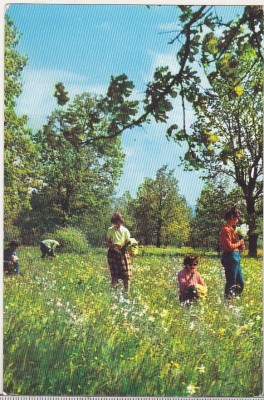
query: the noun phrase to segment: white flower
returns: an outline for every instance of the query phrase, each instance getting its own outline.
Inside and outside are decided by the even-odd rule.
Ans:
[[[198,370],[201,374],[205,373],[205,368],[203,364],[201,366],[197,368]]]
[[[190,324],[189,329],[192,330],[194,329],[194,325],[195,327],[193,320]]]
[[[235,230],[235,234],[237,234],[243,237],[244,238],[246,238],[248,233],[249,227],[247,224],[242,224],[241,226],[236,228]]]
[[[193,395],[196,391],[196,387],[194,385],[190,384],[187,386],[187,390],[188,394]]]

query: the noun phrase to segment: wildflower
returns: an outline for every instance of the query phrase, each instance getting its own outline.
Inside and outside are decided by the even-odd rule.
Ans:
[[[189,329],[192,330],[193,330],[195,325],[193,321],[190,323]]]
[[[147,319],[151,322],[154,322],[155,321],[155,317],[151,316]]]
[[[194,385],[190,384],[187,386],[187,390],[188,394],[192,395],[195,394],[196,390],[196,387]]]
[[[163,309],[160,315],[162,318],[166,316],[168,314],[168,310]]]
[[[206,373],[205,372],[205,368],[203,364],[201,366],[196,369],[200,372],[200,374]]]
[[[56,306],[58,307],[62,307],[63,305],[60,301],[60,299],[57,299]]]
[[[242,224],[241,226],[236,228],[235,230],[235,234],[239,235],[240,236],[242,237],[240,238],[246,238],[248,233],[249,227],[247,224]]]

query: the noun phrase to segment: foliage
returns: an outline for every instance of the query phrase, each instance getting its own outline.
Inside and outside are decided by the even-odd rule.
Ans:
[[[83,232],[75,228],[71,227],[64,228],[57,228],[54,232],[43,235],[42,240],[47,239],[53,239],[57,241],[62,245],[60,251],[68,253],[81,254],[86,254],[89,249],[89,245]]]
[[[112,210],[112,214],[117,211],[121,213],[124,218],[124,224],[128,229],[131,233],[136,231],[136,220],[137,218],[135,214],[135,199],[133,199],[129,191],[125,191],[121,197],[119,198],[114,199],[113,204]]]
[[[56,88],[54,95],[57,99],[58,104],[62,106],[64,105],[70,100],[68,96],[67,97],[68,92],[65,91],[65,88],[62,82],[60,82],[55,85],[55,90]]]
[[[140,184],[137,194],[137,198],[134,207],[134,216],[137,226],[135,236],[145,244],[152,244],[155,242],[158,248],[163,244],[167,245],[174,243],[182,244],[188,239],[189,231],[189,211],[186,204],[185,199],[180,196],[178,192],[178,185],[177,180],[173,177],[174,171],[172,170],[168,171],[166,165],[157,171],[155,180],[147,177],[141,186]]]
[[[34,140],[39,150],[39,161],[42,166],[42,174],[43,188],[35,196],[45,197],[50,217],[55,218],[60,225],[76,224],[85,215],[93,215],[96,211],[104,209],[107,205],[122,171],[124,155],[121,148],[120,138],[112,138],[108,140],[101,139],[84,146],[83,141],[107,131],[109,122],[107,116],[98,110],[98,104],[100,100],[97,96],[84,93],[75,97],[74,101],[64,110],[55,110],[49,118],[47,124],[35,135]]]
[[[218,179],[214,181],[208,181],[205,185],[197,201],[195,209],[195,213],[191,222],[191,237],[190,242],[193,247],[197,248],[201,247],[209,249],[219,249],[219,234],[221,229],[225,222],[224,215],[228,209],[235,204],[237,205],[242,212],[242,219],[245,220],[246,208],[240,189],[231,185],[227,179]]]
[[[151,249],[144,255],[137,256],[134,260],[132,287],[130,296],[126,298],[121,287],[116,292],[110,288],[110,276],[105,266],[106,250],[91,250],[85,254],[60,254],[55,259],[42,261],[39,256],[39,249],[29,247],[19,249],[20,262],[24,276],[5,277],[4,304],[4,391],[20,395],[109,396],[185,396],[193,395],[200,397],[254,397],[260,395],[262,388],[262,287],[261,283],[262,269],[261,260],[243,257],[242,262],[245,284],[244,295],[229,302],[223,299],[224,283],[223,271],[217,258],[212,254],[200,257],[199,270],[208,285],[208,300],[188,308],[180,306],[175,278],[182,265],[185,249],[180,257],[176,255],[179,249]]]
[[[207,89],[194,104],[196,112],[196,121],[193,125],[193,131],[188,137],[190,150],[185,157],[185,163],[187,167],[196,168],[202,167],[205,171],[208,179],[213,179],[220,174],[230,177],[241,189],[241,193],[247,205],[247,219],[250,229],[249,234],[250,240],[249,244],[252,257],[256,254],[256,242],[258,234],[256,223],[257,216],[263,213],[261,208],[263,184],[262,179],[262,167],[263,129],[261,121],[263,96],[262,89],[263,84],[262,71],[262,63],[255,49],[250,46],[248,40],[242,39],[229,46],[228,51],[218,58],[214,70],[211,63],[207,73],[212,89]],[[205,44],[204,54],[210,53],[212,56],[212,49]],[[217,42],[221,39],[214,37]]]
[[[180,67],[177,73],[173,75],[167,66],[157,68],[152,82],[147,85],[146,93],[145,122],[151,114],[156,121],[167,122],[168,113],[172,108],[171,100],[179,94],[182,100],[183,122],[179,129],[177,119],[167,129],[167,137],[172,138],[178,143],[185,142],[188,146],[183,162],[187,169],[203,169],[207,178],[213,179],[221,173],[231,178],[242,190],[247,207],[247,222],[249,226],[249,248],[251,256],[256,256],[257,242],[257,219],[262,210],[261,197],[263,188],[262,181],[262,165],[263,131],[262,123],[263,79],[262,71],[263,57],[261,46],[263,39],[263,9],[259,6],[246,6],[242,15],[234,21],[224,22],[213,11],[213,6],[202,6],[196,9],[190,6],[179,6],[181,11],[180,20],[182,24],[178,34],[168,43],[173,44],[176,40],[182,43],[177,55],[178,62]],[[187,127],[186,114],[187,103],[192,104],[196,114],[196,122],[191,128]],[[197,65],[203,66],[208,82],[203,84],[198,74]]]
[[[18,116],[15,111],[16,99],[21,93],[22,89],[21,76],[22,71],[26,64],[27,59],[16,51],[16,47],[19,42],[19,34],[13,22],[7,14],[5,16],[5,63],[4,78],[5,82],[4,99],[4,182],[5,186],[4,199],[4,227],[7,237],[13,231],[19,229],[14,226],[21,211],[26,208],[29,208],[30,194],[29,192],[30,188],[38,185],[37,179],[36,152],[30,137],[30,131],[26,128],[27,120],[26,115]]]

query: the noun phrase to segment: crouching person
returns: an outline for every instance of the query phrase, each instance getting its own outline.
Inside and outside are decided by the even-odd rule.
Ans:
[[[110,269],[111,277],[111,284],[114,289],[117,285],[119,279],[123,280],[124,287],[126,292],[129,292],[130,286],[130,281],[132,274],[131,263],[131,259],[128,250],[127,245],[130,239],[130,233],[127,228],[123,226],[124,219],[120,213],[116,212],[111,219],[112,226],[108,229],[106,237],[106,245],[108,249],[107,257],[108,263]]]
[[[44,259],[47,257],[55,257],[55,249],[60,246],[60,243],[55,240],[49,239],[47,239],[40,242],[40,248],[42,255],[40,256]]]
[[[18,258],[16,253],[16,249],[20,246],[17,242],[13,241],[9,243],[9,247],[8,248],[4,250],[4,274],[7,275],[12,275],[19,274],[20,272],[20,268],[18,262]]]
[[[180,297],[179,295],[180,302],[189,303],[197,300],[203,297],[206,297],[207,293],[207,288],[205,283],[198,271],[196,270],[198,263],[198,256],[193,255],[189,255],[184,258],[184,268],[177,274],[179,287]]]

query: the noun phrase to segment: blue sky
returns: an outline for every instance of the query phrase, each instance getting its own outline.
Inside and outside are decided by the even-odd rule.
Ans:
[[[75,95],[86,91],[105,95],[111,75],[118,75],[125,72],[135,85],[133,97],[140,99],[147,83],[151,80],[155,67],[168,64],[175,73],[178,68],[176,60],[177,45],[169,45],[168,41],[176,35],[168,32],[177,28],[179,11],[176,6],[157,6],[153,7],[126,5],[93,5],[11,4],[7,11],[22,34],[17,50],[28,57],[28,63],[23,72],[23,92],[17,102],[17,113],[29,115],[29,125],[33,130],[40,129],[45,122],[47,117],[57,106],[53,93],[55,83],[62,80],[72,100]],[[179,158],[184,152],[184,147],[179,147],[173,142],[168,142],[165,136],[167,125],[154,123],[143,127],[124,132],[122,142],[126,158],[124,172],[117,190],[118,197],[127,189],[134,197],[138,187],[146,177],[155,177],[156,171],[166,163],[170,169],[175,169],[175,176],[178,180],[180,192],[190,205],[194,206],[203,185],[198,172],[184,172],[183,167],[179,167]],[[241,14],[243,7],[235,6],[216,7],[217,14],[229,20]],[[174,109],[170,114],[169,122],[182,126],[182,115],[179,99],[174,103]],[[187,115],[189,125],[193,120],[193,112],[188,108]]]

